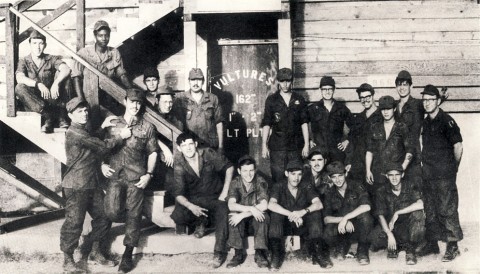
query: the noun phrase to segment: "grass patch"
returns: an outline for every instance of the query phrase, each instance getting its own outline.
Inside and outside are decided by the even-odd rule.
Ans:
[[[27,254],[23,252],[13,252],[7,247],[1,247],[0,250],[0,263],[9,262],[45,262],[49,261],[50,257],[44,252],[37,251],[31,254]]]

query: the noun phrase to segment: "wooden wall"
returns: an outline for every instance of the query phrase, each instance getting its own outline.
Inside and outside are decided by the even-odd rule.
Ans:
[[[372,84],[377,92],[376,98],[385,95],[397,95],[394,89],[394,80],[399,71],[405,69],[412,73],[414,86],[413,95],[417,98],[426,84],[449,87],[450,98],[442,107],[449,112],[480,112],[480,6],[476,1],[456,0],[429,1],[328,1],[298,0],[292,2],[291,10],[294,45],[294,68],[295,78],[294,87],[305,94],[310,101],[316,101],[322,98],[318,89],[320,78],[324,75],[329,75],[335,78],[338,88],[335,96],[346,100],[353,111],[361,111],[355,88],[365,82]]]

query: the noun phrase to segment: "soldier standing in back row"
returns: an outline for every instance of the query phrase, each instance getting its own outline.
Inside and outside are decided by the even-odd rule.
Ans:
[[[292,70],[288,68],[281,68],[277,74],[278,86],[278,91],[268,96],[265,103],[265,107],[264,116],[261,124],[262,128],[262,157],[266,158],[270,157],[270,162],[272,179],[274,183],[278,183],[284,176],[285,167],[287,163],[293,160],[301,161],[302,157],[307,157],[309,152],[308,116],[306,110],[306,103],[304,98],[291,90],[292,81],[293,77]]]
[[[439,108],[442,98],[438,89],[432,85],[427,85],[422,93],[422,100],[427,116],[424,120],[421,133],[422,151],[422,162],[424,205],[426,216],[426,235],[427,243],[419,249],[418,254],[423,255],[439,252],[438,240],[447,242],[446,252],[441,260],[445,262],[452,261],[460,253],[456,242],[463,240],[463,233],[459,223],[458,206],[459,201],[456,180],[457,173],[463,152],[462,137],[458,126],[452,117]]]

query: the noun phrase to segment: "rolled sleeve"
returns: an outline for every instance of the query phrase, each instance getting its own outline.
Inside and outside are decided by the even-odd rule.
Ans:
[[[149,155],[160,150],[159,145],[158,147],[157,137],[153,126],[150,126],[148,130],[148,139],[147,143],[146,148],[147,155]]]
[[[126,75],[126,71],[124,67],[122,58],[120,52],[116,49],[113,51],[114,55],[114,60],[116,64],[118,64],[119,65],[115,67],[115,72],[116,76],[120,78],[121,76]]]
[[[414,137],[412,133],[410,133],[406,125],[404,124],[402,124],[401,131],[402,137],[404,141],[404,145],[406,153],[409,153],[413,155],[415,151],[415,147],[414,143],[413,138]]]
[[[359,186],[358,186],[356,191],[357,191],[359,198],[359,205],[371,205],[371,204],[368,193],[363,187]]]
[[[58,71],[60,70],[60,66],[63,64],[66,64],[63,60],[61,56],[52,56],[53,61],[55,69]]]
[[[83,76],[83,74],[84,66],[79,62],[75,60],[74,59],[73,67],[72,65],[71,77],[78,77]],[[85,60],[87,60],[86,56],[87,56],[85,48],[82,48],[76,53]]]
[[[453,145],[455,144],[463,141],[463,139],[461,135],[460,130],[458,126],[454,120],[450,117],[448,117],[446,121],[447,122],[446,131],[446,136],[449,142]]]
[[[268,194],[268,185],[266,181],[261,177],[259,177],[257,183],[258,185],[256,190],[257,198],[256,202],[257,204],[261,202],[262,200],[266,200],[268,202],[269,197]]]
[[[171,188],[172,196],[176,198],[178,196],[185,196],[185,181],[184,177],[185,175],[185,171],[183,167],[179,164],[174,166],[174,176],[175,184],[171,186]]]
[[[270,198],[273,198],[277,200],[277,202],[280,201],[281,191],[281,185],[279,184],[275,184],[272,189],[270,194]]]
[[[241,176],[236,176],[231,182],[228,192],[226,200],[227,201],[232,198],[236,199],[236,202],[239,202],[241,197],[240,198],[239,188],[242,185],[238,185],[242,183],[240,178],[239,177]]]
[[[18,68],[17,66],[16,74],[18,73],[22,73],[26,75],[24,76],[27,76],[28,70],[27,71],[27,66],[24,58],[21,58],[18,63]]]
[[[332,203],[332,201],[330,197],[333,194],[330,190],[325,197],[324,201],[323,202],[324,210],[323,208],[324,214],[324,216],[333,216],[333,210],[331,205]]]
[[[213,162],[215,169],[217,172],[224,171],[230,167],[233,166],[231,162],[222,154],[217,153],[217,152],[210,148],[207,149],[208,158],[213,161]]]
[[[301,108],[300,118],[301,122],[302,125],[309,122],[310,121],[308,111],[307,105],[304,98],[301,96],[300,95]]]
[[[386,203],[384,196],[385,194],[383,190],[383,188],[381,188],[377,190],[377,197],[375,203],[375,209],[376,207],[374,214],[377,216],[381,215],[385,216],[387,214],[387,210]]]

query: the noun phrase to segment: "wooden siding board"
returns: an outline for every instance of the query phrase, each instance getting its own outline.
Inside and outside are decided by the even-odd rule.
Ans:
[[[380,72],[385,73],[390,73],[394,74],[401,70],[407,70],[413,75],[419,76],[428,75],[443,75],[448,72],[451,75],[480,74],[480,60],[470,60],[458,59],[456,60],[450,60],[447,62],[443,60],[438,60],[398,61],[369,61],[335,62],[297,62],[295,65],[295,71],[296,75],[304,77],[327,75],[332,75],[340,73],[349,74],[375,74]]]
[[[480,15],[480,6],[473,2],[442,3],[434,2],[414,1],[407,3],[403,1],[392,1],[370,2],[355,2],[349,3],[339,2],[298,4],[292,16],[292,20],[301,22],[306,21],[320,21],[341,20],[348,19],[353,20],[399,19],[454,18],[478,18]]]
[[[294,22],[293,25],[298,35],[310,34],[343,33],[360,33],[391,32],[415,32],[420,30],[423,31],[478,31],[480,26],[477,18],[453,19],[438,18],[434,19],[405,19],[361,20],[348,20],[326,21],[300,22]]]

